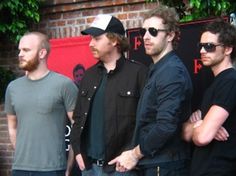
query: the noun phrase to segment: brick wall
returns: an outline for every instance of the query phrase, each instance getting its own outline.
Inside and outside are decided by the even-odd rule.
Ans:
[[[10,143],[8,134],[7,129],[7,120],[4,113],[3,112],[3,105],[0,105],[0,176],[9,176],[10,174],[10,170],[12,161],[13,151],[12,147]]]
[[[132,28],[141,26],[143,14],[145,11],[153,7],[153,3],[145,3],[145,0],[99,0],[95,1],[90,0],[84,1],[80,0],[67,0],[66,3],[62,3],[61,0],[54,0],[46,5],[42,10],[42,21],[38,27],[40,29],[48,34],[53,38],[60,38],[78,36],[80,35],[80,31],[86,28],[93,20],[96,15],[100,13],[106,14],[108,13],[113,15],[117,17],[121,20],[127,30],[127,28]],[[56,3],[60,3],[53,7],[51,6]]]
[[[106,14],[111,14],[117,17],[121,20],[124,25],[126,29],[131,28],[140,27],[142,22],[143,14],[146,11],[156,6],[156,3],[145,3],[145,0],[47,0],[44,6],[41,10],[42,16],[41,21],[38,25],[33,27],[34,30],[42,31],[48,34],[52,38],[61,38],[79,36],[81,30],[85,29],[92,21],[96,15],[101,13]],[[10,176],[10,171],[13,153],[12,148],[10,144],[7,129],[7,121],[5,115],[3,111],[3,105],[0,105],[0,176]],[[17,67],[17,46],[4,44],[0,42],[0,65],[11,69],[16,72],[20,72]]]

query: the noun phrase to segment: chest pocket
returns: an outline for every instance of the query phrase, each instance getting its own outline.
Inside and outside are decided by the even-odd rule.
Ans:
[[[129,90],[123,90],[119,92],[118,103],[118,114],[124,116],[134,116],[136,114],[136,110],[139,97],[140,96],[138,92],[137,91]]]
[[[82,90],[81,91],[79,97],[80,100],[78,101],[80,101],[79,106],[80,104],[79,109],[80,109],[79,112],[80,115],[83,116],[86,114],[87,115],[89,111],[89,108],[92,102],[92,91],[91,91],[84,89]]]
[[[82,90],[80,94],[80,98],[79,96],[81,103],[81,105],[84,106],[84,105],[88,106],[88,103],[92,102],[91,101],[91,96],[89,96],[89,91],[87,90]]]

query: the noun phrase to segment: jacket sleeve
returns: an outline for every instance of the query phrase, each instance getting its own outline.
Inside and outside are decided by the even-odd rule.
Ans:
[[[179,69],[173,67],[167,70],[164,70],[160,76],[162,78],[155,82],[155,89],[157,92],[158,97],[155,97],[155,118],[154,122],[150,122],[145,128],[141,130],[141,136],[139,141],[141,152],[145,155],[153,156],[156,153],[162,149],[167,142],[171,142],[174,136],[179,135],[181,127],[181,113],[182,107],[187,95],[186,90],[186,78],[184,74],[183,75],[183,70]]]
[[[145,85],[147,77],[148,69],[146,66],[142,65],[138,73],[138,77],[139,89],[139,93],[141,96],[141,93]]]

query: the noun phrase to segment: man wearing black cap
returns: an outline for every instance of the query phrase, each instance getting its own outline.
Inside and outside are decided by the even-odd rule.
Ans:
[[[96,176],[100,175],[123,176],[135,175],[135,171],[131,171],[126,173],[120,173],[116,171],[114,165],[111,166],[107,164],[111,159],[117,156],[123,151],[128,149],[132,140],[133,133],[135,125],[136,109],[140,94],[144,85],[147,70],[146,67],[133,61],[126,59],[123,54],[128,48],[127,38],[124,37],[125,31],[123,25],[118,19],[110,15],[98,15],[90,27],[82,32],[82,34],[91,36],[91,40],[89,46],[93,55],[99,61],[86,71],[81,83],[76,106],[73,117],[75,121],[72,129],[71,138],[71,142],[75,155],[76,160],[81,170],[83,176]]]

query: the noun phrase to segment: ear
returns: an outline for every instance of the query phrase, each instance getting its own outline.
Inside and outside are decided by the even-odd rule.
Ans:
[[[171,31],[172,32],[168,32],[167,38],[168,42],[172,42],[175,36],[175,32]]]
[[[114,40],[111,40],[113,46],[116,46],[118,42],[117,43],[117,39],[112,39]]]
[[[233,47],[227,46],[223,47],[225,48],[225,51],[224,51],[226,55],[230,55],[232,53],[233,49]]]
[[[47,52],[48,51],[44,48],[40,50],[39,53],[39,58],[42,59],[46,58]]]

